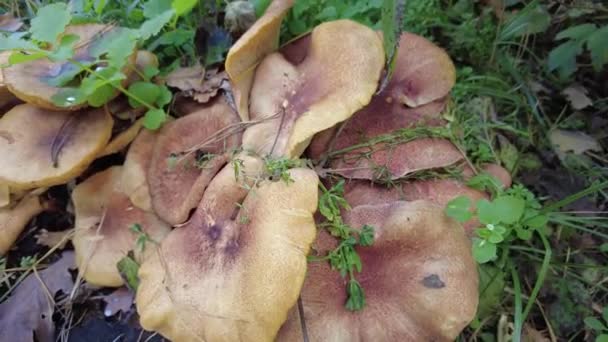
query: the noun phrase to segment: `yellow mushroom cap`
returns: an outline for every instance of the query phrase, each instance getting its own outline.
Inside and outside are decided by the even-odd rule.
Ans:
[[[235,129],[239,123],[238,117],[222,97],[211,105],[164,125],[157,136],[148,173],[148,179],[152,204],[155,212],[164,220],[173,225],[182,223],[187,220],[191,210],[198,205],[207,186],[215,174],[228,162],[229,152],[239,144],[241,134]]]
[[[262,155],[270,153],[279,156],[298,157],[308,145],[313,135],[345,120],[368,103],[376,89],[384,63],[384,53],[381,40],[375,32],[360,24],[347,20],[339,20],[321,24],[312,31],[307,55],[299,64],[294,65],[279,53],[268,55],[257,68],[251,94],[250,117],[253,121],[265,121],[251,127],[243,134],[243,148],[253,150]]]
[[[272,341],[291,308],[296,302],[306,271],[306,256],[316,233],[313,216],[316,210],[318,179],[314,171],[302,169],[289,170],[293,183],[263,181],[248,192],[243,185],[250,182],[243,175],[236,180],[232,164],[228,165],[216,177],[209,186],[199,207],[190,222],[185,226],[173,230],[162,243],[159,255],[144,261],[139,270],[140,283],[136,300],[141,325],[146,329],[153,330],[174,341]],[[244,169],[262,168],[262,162],[243,158]]]
[[[53,84],[57,77],[74,71],[78,66],[70,62],[54,62],[47,58],[43,58],[32,61],[18,64],[3,69],[4,81],[12,93],[25,102],[50,110],[77,110],[86,106],[86,103],[58,106],[54,104],[53,97],[63,91],[64,87]],[[75,52],[72,59],[81,63],[87,63],[96,58],[92,55],[104,39],[112,39],[121,34],[127,34],[123,28],[109,25],[95,24],[84,24],[82,25],[70,25],[64,30],[64,35],[76,35],[80,38],[75,44]],[[127,66],[122,71],[127,77],[131,72],[131,67]],[[133,65],[135,58],[135,51],[132,52],[129,63]],[[118,90],[115,95],[119,95]]]
[[[0,169],[0,182],[8,184],[12,191],[57,185],[62,184],[80,175],[99,154],[107,144],[110,137],[113,123],[112,118],[102,109],[84,111],[80,113],[64,112],[52,112],[26,104],[15,106],[0,119],[0,155],[4,164]]]
[[[460,225],[446,217],[441,208],[425,201],[397,202],[375,205],[362,205],[354,208],[344,216],[345,222],[352,227],[360,227],[367,223],[375,227],[374,245],[367,247],[356,247],[362,263],[362,272],[355,275],[365,292],[367,305],[361,310],[354,313],[344,307],[346,300],[345,281],[336,270],[332,270],[327,262],[310,263],[301,295],[309,341],[453,341],[461,331],[475,316],[478,300],[478,282],[477,269],[471,253],[471,245]],[[293,308],[276,341],[302,341],[302,332],[297,308]],[[335,239],[325,232],[320,233],[314,247],[323,255],[337,245]]]
[[[249,119],[249,96],[254,76],[255,68],[265,56],[275,51],[278,47],[281,24],[284,17],[293,5],[296,0],[273,0],[262,17],[257,20],[241,37],[231,48],[228,53],[225,64],[226,71],[230,78],[237,108],[241,118],[244,122]]]
[[[0,209],[0,256],[6,254],[17,239],[30,220],[44,210],[44,208],[40,201],[39,197],[34,195],[28,195],[19,201],[15,206],[6,208]]]
[[[154,243],[148,242],[144,250],[140,250],[136,244],[138,234],[130,230],[131,225],[139,224],[142,229],[154,241],[159,242],[170,232],[170,227],[159,219],[154,213],[147,212],[133,205],[129,199],[128,195],[121,192],[121,183],[122,167],[113,167],[94,175],[78,185],[71,194],[75,210],[75,234],[72,240],[75,248],[77,265],[85,280],[94,285],[118,287],[124,284],[116,265],[129,251],[134,250],[136,259],[141,262],[149,255],[154,254]]]

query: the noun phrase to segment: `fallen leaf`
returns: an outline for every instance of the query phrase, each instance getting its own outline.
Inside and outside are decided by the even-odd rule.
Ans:
[[[601,147],[595,138],[585,133],[578,131],[569,131],[558,129],[556,129],[550,132],[549,138],[553,146],[555,147],[558,154],[562,153],[572,152],[578,155],[585,153],[587,151],[601,151]]]
[[[568,87],[562,91],[562,94],[566,96],[571,105],[573,109],[578,110],[583,109],[589,106],[593,105],[593,103],[587,95],[587,91],[584,87],[575,84]]]
[[[216,96],[219,90],[222,89],[229,92],[229,81],[226,72],[220,72],[216,69],[205,70],[202,66],[198,65],[192,67],[179,68],[169,74],[166,79],[166,83],[171,87],[181,90],[183,96],[190,97],[200,103],[206,103]]]
[[[524,326],[523,336],[522,340],[525,342],[549,342],[552,341],[541,332],[533,328],[530,325],[526,324]]]
[[[52,248],[64,249],[66,245],[74,231],[73,229],[65,230],[64,231],[50,232],[45,229],[41,229],[39,234],[35,236],[37,244]]]
[[[73,286],[73,281],[69,270],[75,268],[74,254],[66,251],[59,260],[44,270],[30,275],[18,286],[11,297],[5,302],[0,305],[0,336],[7,341],[33,342],[34,338],[40,342],[51,342],[55,340],[54,332],[55,328],[52,316],[54,311],[55,303],[53,296],[60,292],[66,294],[70,292]]]
[[[229,87],[229,82],[227,74],[224,72],[216,73],[211,76],[209,72],[206,79],[204,82],[200,91],[194,94],[193,98],[200,103],[207,103],[211,99],[215,97],[220,89],[229,90],[225,87]]]
[[[104,310],[104,314],[106,317],[110,317],[116,314],[120,311],[124,313],[129,312],[134,301],[134,297],[133,293],[125,287],[122,287],[109,294],[102,297],[102,300],[107,304]]]
[[[10,32],[14,32],[18,30],[22,27],[23,23],[20,19],[16,18],[11,14],[7,13],[5,14],[0,15],[0,31]]]
[[[167,85],[171,87],[176,88],[184,92],[195,91],[201,87],[205,77],[205,70],[200,64],[190,67],[185,67],[179,68],[173,71],[167,75],[166,80]]]

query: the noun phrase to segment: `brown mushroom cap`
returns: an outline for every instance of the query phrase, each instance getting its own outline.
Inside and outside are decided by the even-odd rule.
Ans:
[[[445,208],[448,202],[457,197],[462,196],[466,196],[474,203],[481,199],[489,199],[488,194],[471,188],[459,181],[451,179],[431,179],[429,180],[419,180],[408,182],[394,184],[390,187],[386,187],[381,185],[374,185],[367,182],[359,181],[351,182],[345,186],[345,197],[351,206],[379,204],[388,203],[400,200],[408,201],[423,200],[429,201],[442,208]],[[462,224],[468,236],[472,236],[474,229],[479,227],[479,221],[474,218]]]
[[[155,246],[149,242],[143,252],[135,246],[138,235],[130,230],[130,225],[139,224],[144,232],[148,234],[152,240],[159,242],[169,233],[170,227],[159,219],[154,213],[144,211],[133,205],[126,194],[120,192],[122,167],[112,167],[89,178],[74,189],[72,195],[75,211],[75,234],[72,240],[75,248],[77,264],[85,280],[94,285],[118,287],[124,284],[116,265],[130,250],[134,250],[137,261],[143,261],[147,255],[154,254]]]
[[[331,169],[340,170],[336,173],[351,178],[373,179],[377,177],[378,170],[390,173],[390,179],[397,179],[419,170],[448,166],[461,160],[462,156],[458,150],[447,141],[432,139],[423,139],[419,141],[400,141],[396,139],[380,142],[375,145],[352,149],[339,153],[345,149],[368,141],[377,140],[382,136],[398,130],[426,126],[439,126],[445,123],[441,116],[447,101],[447,96],[455,81],[455,67],[444,51],[426,39],[406,32],[401,37],[394,73],[390,81],[382,92],[373,97],[370,103],[354,115],[340,131],[335,127],[318,134],[312,141],[309,153],[313,159],[318,159],[328,152]],[[288,46],[284,49],[294,58],[298,60],[298,50],[303,48],[301,43],[297,42],[295,46]]]
[[[257,68],[251,94],[250,116],[253,121],[264,121],[247,129],[243,137],[243,146],[262,155],[271,154],[279,156],[298,157],[308,145],[313,135],[349,118],[352,114],[368,103],[376,89],[384,63],[384,53],[381,41],[376,33],[363,25],[347,20],[339,20],[321,24],[312,31],[307,56],[298,65],[293,65],[278,52],[266,57]]]
[[[214,104],[164,125],[157,137],[152,156],[148,177],[151,198],[154,211],[164,220],[174,225],[182,223],[186,221],[192,209],[198,205],[207,186],[215,174],[228,162],[230,150],[237,147],[240,142],[240,133],[226,133],[237,126],[240,120],[223,98],[219,98]],[[194,147],[200,147],[195,151],[185,152]],[[201,162],[205,157],[207,161]]]
[[[361,205],[344,214],[345,222],[352,227],[360,227],[366,223],[375,227],[375,240],[373,246],[357,248],[363,267],[356,277],[365,291],[366,305],[361,311],[351,312],[344,307],[346,301],[345,280],[325,262],[310,262],[301,295],[308,334],[310,341],[453,341],[461,331],[474,317],[478,301],[478,281],[476,265],[472,257],[470,243],[459,225],[445,216],[440,208],[426,201],[396,202],[377,205]],[[297,308],[293,308],[276,341],[298,341],[303,339]],[[322,254],[335,247],[336,241],[328,233],[320,233],[314,247]]]
[[[231,48],[228,53],[225,64],[225,68],[230,78],[237,108],[241,118],[244,122],[249,119],[249,95],[252,85],[256,67],[264,57],[277,49],[279,44],[279,37],[281,24],[284,17],[295,2],[294,0],[273,0],[262,17],[257,20],[241,37]]]
[[[162,243],[159,255],[144,261],[139,270],[140,283],[136,300],[141,325],[146,329],[153,330],[174,341],[272,341],[291,308],[296,302],[306,271],[306,257],[316,232],[312,213],[316,211],[318,178],[312,170],[295,169],[289,170],[293,183],[262,181],[248,193],[243,184],[253,182],[252,178],[240,175],[237,181],[232,165],[227,165],[210,184],[198,209],[188,225],[173,230]],[[251,169],[262,169],[262,161],[243,156],[244,168],[251,175],[257,175]]]
[[[411,107],[417,107],[445,97],[454,85],[456,78],[455,66],[445,51],[423,37],[408,32],[401,35],[398,53],[393,76],[386,89],[380,96],[391,98],[395,101]]]
[[[9,104],[15,102],[16,98],[8,89],[8,88],[4,82],[4,79],[2,70],[3,66],[8,64],[8,60],[12,52],[10,51],[0,52],[0,109]]]
[[[38,196],[34,195],[28,195],[22,199],[14,206],[0,209],[0,256],[6,254],[17,239],[30,220],[44,210],[44,206],[42,205]]]
[[[0,171],[0,182],[8,184],[11,190],[18,190],[62,184],[79,175],[99,154],[107,144],[111,134],[112,126],[112,118],[102,109],[84,111],[80,113],[62,112],[51,112],[26,104],[15,106],[0,119],[0,154],[4,163]],[[54,156],[56,156],[56,165],[54,165]]]
[[[145,211],[153,211],[152,208],[150,192],[148,184],[148,171],[152,157],[154,143],[157,137],[157,133],[147,130],[143,130],[132,143],[127,154],[123,167],[121,182],[121,192],[128,194],[131,201],[134,205]]]
[[[53,79],[63,74],[72,72],[77,66],[69,62],[53,62],[47,57],[33,61],[14,65],[2,70],[4,75],[4,80],[10,91],[21,100],[49,110],[75,110],[85,107],[87,102],[59,107],[53,103],[53,97],[66,88],[53,85]],[[69,25],[64,32],[65,35],[72,34],[79,36],[73,59],[81,63],[87,63],[95,59],[93,52],[100,45],[104,39],[112,39],[118,35],[125,34],[124,29],[119,27],[99,24]],[[131,71],[131,67],[125,67],[123,73],[128,76]],[[130,64],[134,64],[135,52],[131,57]],[[120,93],[116,91],[116,96]]]
[[[143,126],[143,118],[140,118],[131,125],[130,127],[116,135],[111,140],[100,154],[98,158],[120,152],[122,150],[128,146],[137,136]]]

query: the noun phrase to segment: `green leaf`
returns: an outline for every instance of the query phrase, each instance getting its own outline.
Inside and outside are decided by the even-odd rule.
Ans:
[[[7,36],[0,34],[0,51],[17,50],[38,50],[38,48],[35,44],[30,41],[24,40],[20,38],[22,36],[19,34],[12,34]]]
[[[359,244],[362,246],[370,246],[373,244],[374,240],[374,234],[375,230],[373,226],[365,225],[364,225],[361,230],[359,234]]]
[[[503,297],[505,282],[505,272],[499,268],[488,264],[484,264],[479,266],[479,304],[477,312],[477,318],[482,320],[496,311]]]
[[[93,107],[100,107],[104,105],[112,99],[117,95],[117,91],[114,86],[108,84],[104,84],[103,86],[97,87],[93,93],[87,97],[87,102]]]
[[[549,53],[548,60],[548,70],[551,71],[557,70],[562,78],[567,78],[577,69],[576,56],[582,52],[582,43],[570,40],[555,48]]]
[[[20,51],[16,52],[15,52],[10,55],[8,61],[10,65],[13,65],[37,60],[46,57],[46,53],[42,52],[30,53],[24,53]]]
[[[190,12],[198,2],[198,0],[173,0],[172,5],[173,10],[174,9],[175,13],[177,16],[181,16]]]
[[[392,76],[395,64],[400,36],[403,29],[403,14],[405,10],[405,0],[385,0],[381,12],[381,24],[383,36],[383,41],[384,49],[387,60],[387,72],[385,78],[382,82],[383,85],[386,85]]]
[[[145,18],[150,19],[154,18],[158,16],[167,11],[172,9],[172,0],[148,0],[143,6],[143,13]]]
[[[488,200],[484,199],[480,199],[476,204],[477,212],[477,216],[481,223],[486,224],[495,224],[499,223],[499,217],[495,214],[494,210],[494,206]]]
[[[589,36],[587,40],[587,47],[590,51],[591,55],[593,68],[596,72],[600,72],[603,66],[608,63],[608,25],[602,27]]]
[[[493,194],[496,194],[501,191],[503,185],[501,181],[492,175],[486,172],[482,172],[468,180],[467,183],[468,186],[474,189],[482,191],[487,191]]]
[[[586,317],[584,320],[585,325],[590,328],[598,332],[603,331],[608,329],[600,320],[594,317]]]
[[[519,12],[508,21],[501,33],[501,40],[507,40],[529,34],[535,34],[543,32],[548,28],[551,22],[551,16],[546,10],[544,6],[530,5]]]
[[[351,279],[348,284],[347,289],[348,298],[346,304],[346,308],[350,311],[358,311],[364,308],[365,304],[365,294],[363,289],[359,283],[355,279]]]
[[[55,43],[59,35],[64,32],[65,28],[71,21],[71,15],[66,3],[53,3],[40,8],[37,13],[36,17],[31,20],[31,25],[30,29],[31,37],[34,40],[42,42]]]
[[[107,47],[107,57],[111,66],[117,69],[122,69],[127,63],[130,56],[135,52],[136,46],[136,40],[133,31],[128,29],[121,29],[119,34],[112,32],[111,37],[103,38],[111,40],[111,42]]]
[[[155,17],[144,22],[140,27],[138,31],[138,35],[142,40],[146,40],[153,36],[157,35],[170,21],[173,17],[176,12],[170,9]]]
[[[172,99],[173,95],[171,91],[169,90],[167,86],[163,85],[161,86],[160,87],[160,93],[156,101],[156,105],[161,108],[170,103]]]
[[[129,93],[135,97],[129,97],[128,101],[130,105],[134,108],[142,107],[144,104],[138,101],[140,100],[151,106],[151,105],[155,104],[157,100],[161,93],[161,90],[159,86],[153,83],[141,81],[132,84],[128,89]],[[134,98],[137,97],[137,99]]]
[[[148,65],[150,66],[146,66],[142,71],[144,78],[147,81],[151,80],[154,76],[158,75],[160,71],[157,67],[152,66]]]
[[[520,219],[524,212],[525,206],[525,201],[520,198],[512,196],[500,196],[493,201],[492,205],[494,208],[495,214],[498,218],[498,222],[502,222],[504,223],[511,224],[516,222]]]
[[[608,323],[608,306],[605,306],[602,311],[602,317],[605,323]]]
[[[608,243],[604,243],[602,244],[601,244],[599,248],[601,252],[606,253],[608,253]]]
[[[167,118],[166,114],[163,110],[159,109],[153,109],[147,111],[144,117],[143,123],[144,127],[150,130],[156,130],[160,128]]]
[[[471,206],[471,201],[469,197],[465,196],[458,196],[447,203],[445,210],[445,214],[459,222],[465,222],[472,218],[472,214],[469,210]]]
[[[59,107],[66,107],[83,103],[87,100],[87,95],[81,89],[77,88],[63,88],[62,90],[51,97],[53,104]]]
[[[94,0],[93,5],[94,3],[94,6],[95,12],[98,16],[102,14],[104,9],[105,9],[108,0]]]
[[[272,0],[253,0],[253,4],[255,9],[256,17],[259,18],[263,15],[269,5],[270,5],[271,1]]]
[[[54,51],[49,54],[49,59],[54,62],[65,61],[73,57],[74,53],[74,46],[79,39],[79,36],[74,34],[69,34],[67,35],[63,35],[60,42],[59,46]]]
[[[523,223],[528,226],[536,229],[544,227],[547,223],[549,218],[545,215],[538,215],[525,220]]]
[[[589,35],[597,30],[597,26],[595,24],[591,24],[587,23],[587,24],[578,25],[576,26],[570,27],[560,32],[556,35],[555,40],[570,39],[579,41],[587,39]]]
[[[136,292],[139,284],[139,280],[138,275],[139,265],[134,259],[131,252],[127,256],[123,257],[117,264],[118,271],[128,287],[133,291]]]
[[[478,263],[482,264],[490,261],[496,258],[497,253],[497,249],[495,244],[489,242],[478,238],[473,238],[473,256]]]
[[[597,336],[595,340],[595,342],[608,342],[608,334],[602,334],[598,336]]]
[[[525,241],[529,241],[532,237],[532,231],[520,226],[516,226],[515,229],[516,234],[518,238]]]

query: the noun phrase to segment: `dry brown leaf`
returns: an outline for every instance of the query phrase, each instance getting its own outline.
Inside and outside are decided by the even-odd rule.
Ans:
[[[602,151],[601,147],[595,138],[585,133],[578,131],[571,131],[556,129],[550,132],[549,138],[557,153],[560,154],[571,152],[578,155],[585,153],[587,151]]]
[[[22,27],[23,23],[20,19],[16,18],[11,14],[7,13],[5,14],[0,15],[0,31],[10,32],[14,32],[18,30]]]
[[[69,270],[75,268],[74,256],[73,252],[65,252],[60,259],[45,270],[31,274],[17,287],[13,295],[5,302],[0,305],[0,335],[4,341],[34,342],[34,338],[40,342],[54,342],[54,332],[55,328],[52,317],[55,305],[54,297],[58,292],[69,293],[74,285]]]
[[[196,66],[178,68],[167,75],[166,80],[167,85],[171,87],[177,88],[185,92],[192,91],[198,89],[201,85],[205,77],[205,69],[200,65],[194,65]]]
[[[124,313],[130,311],[131,307],[134,302],[134,294],[125,287],[122,287],[109,294],[102,297],[102,300],[107,304],[104,310],[104,314],[106,317],[110,317],[116,314],[120,311]]]
[[[62,231],[50,232],[45,229],[41,229],[39,234],[35,236],[37,244],[45,246],[52,248],[64,249],[68,241],[69,243],[70,237],[74,231],[73,229],[66,230]]]
[[[570,103],[573,109],[578,110],[583,109],[589,106],[593,105],[593,103],[587,95],[587,89],[577,84],[575,84],[568,87],[562,91],[562,94],[566,96],[567,99]]]
[[[202,66],[197,65],[192,67],[179,68],[169,74],[166,79],[167,85],[181,90],[183,95],[187,97],[191,97],[199,103],[206,103],[216,96],[220,89],[228,90],[229,84],[228,75],[224,72],[220,72],[216,69],[205,70]]]

